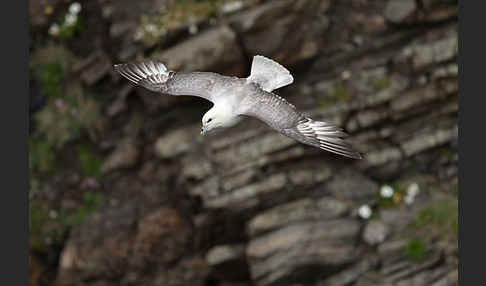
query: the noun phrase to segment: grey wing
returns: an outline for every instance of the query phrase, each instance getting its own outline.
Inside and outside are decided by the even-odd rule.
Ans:
[[[211,101],[213,96],[212,88],[219,76],[218,74],[205,72],[190,72],[192,73],[168,71],[163,63],[156,61],[144,61],[124,64],[118,64],[114,66],[115,71],[119,73],[127,79],[136,84],[144,87],[149,90],[166,94],[175,95],[188,95],[201,97]]]
[[[253,101],[250,107],[243,114],[258,118],[281,133],[302,143],[316,147],[324,150],[355,159],[362,159],[361,155],[347,142],[343,139],[348,135],[339,128],[329,123],[322,121],[315,121],[300,114],[293,105],[289,103],[284,99],[273,93],[259,92],[251,96]]]

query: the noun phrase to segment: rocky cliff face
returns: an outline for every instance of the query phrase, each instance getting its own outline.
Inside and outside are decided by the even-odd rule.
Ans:
[[[77,43],[91,36],[91,43],[71,47],[82,58],[73,71],[85,89],[108,95],[102,101],[101,120],[105,122],[103,132],[89,132],[85,137],[104,155],[96,190],[103,194],[103,202],[87,214],[80,223],[70,226],[54,253],[60,254],[54,263],[55,275],[33,281],[42,286],[46,279],[59,285],[433,285],[457,285],[457,155],[458,69],[457,2],[448,0],[328,1],[307,0],[291,1],[144,1],[92,1],[83,10],[93,23],[90,36],[81,31]],[[359,161],[346,159],[302,145],[274,132],[259,122],[250,119],[230,129],[204,137],[199,137],[200,117],[210,105],[197,98],[174,98],[156,95],[132,86],[113,73],[110,67],[113,63],[142,57],[160,59],[172,70],[205,70],[242,76],[248,75],[251,56],[256,54],[274,58],[292,71],[295,82],[277,92],[310,116],[342,126],[350,135],[349,139],[365,157]],[[52,206],[56,202],[65,205],[81,199],[72,194],[90,184],[76,168],[66,167],[43,181],[49,191],[36,195]],[[33,251],[33,272],[53,268],[38,266],[45,260]],[[39,16],[31,24],[41,30],[46,20]],[[59,158],[70,158],[68,145],[59,151]],[[393,187],[390,196],[383,191],[385,184]]]

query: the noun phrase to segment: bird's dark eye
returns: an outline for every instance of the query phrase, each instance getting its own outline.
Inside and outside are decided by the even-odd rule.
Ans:
[[[207,124],[208,123],[212,121],[212,118],[211,118],[207,120]]]

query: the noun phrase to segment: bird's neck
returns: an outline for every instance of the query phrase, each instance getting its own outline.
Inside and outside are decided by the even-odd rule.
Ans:
[[[239,122],[240,120],[239,116],[232,109],[232,105],[228,103],[227,104],[224,100],[216,103],[215,103],[213,107],[210,111],[215,114],[220,118],[222,122],[225,122],[224,127],[227,127],[232,126]]]

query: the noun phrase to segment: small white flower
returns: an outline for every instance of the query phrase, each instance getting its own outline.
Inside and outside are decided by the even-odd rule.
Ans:
[[[371,216],[372,212],[371,208],[367,205],[363,205],[359,208],[358,212],[359,216],[364,219],[368,219]]]
[[[343,71],[341,74],[341,78],[344,80],[346,80],[350,78],[351,76],[351,72],[347,70]]]
[[[53,36],[57,36],[59,33],[60,28],[58,24],[57,23],[53,23],[50,27],[48,33]]]
[[[221,11],[224,13],[230,13],[238,10],[242,8],[243,8],[244,4],[243,1],[236,1],[228,3],[225,4],[221,7]]]
[[[144,31],[140,29],[137,29],[133,37],[134,40],[137,41],[141,40],[144,35]]]
[[[145,30],[150,33],[153,34],[155,34],[156,30],[157,32],[157,27],[153,24],[148,24],[145,26]]]
[[[72,14],[78,14],[81,10],[81,4],[77,2],[73,2],[69,7],[69,13]]]
[[[385,198],[389,198],[393,196],[394,192],[394,190],[391,186],[387,185],[383,185],[380,190],[380,195]]]
[[[410,196],[414,197],[418,194],[420,190],[419,191],[419,187],[417,183],[412,183],[412,185],[411,183],[407,189],[407,195]]]
[[[408,205],[409,205],[413,203],[414,201],[414,196],[408,195],[406,197],[405,195],[404,202]]]
[[[199,30],[198,26],[194,24],[193,24],[189,26],[189,33],[192,35],[196,34]]]
[[[54,210],[50,210],[49,213],[50,214],[48,214],[51,219],[56,219],[58,215],[56,211]]]
[[[69,26],[71,26],[75,24],[77,20],[77,15],[75,14],[67,14],[65,17],[65,24]]]

